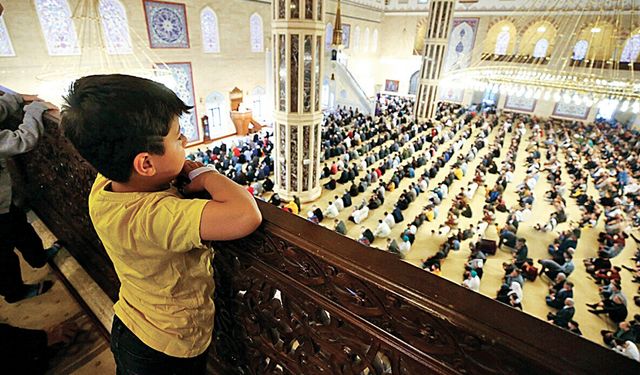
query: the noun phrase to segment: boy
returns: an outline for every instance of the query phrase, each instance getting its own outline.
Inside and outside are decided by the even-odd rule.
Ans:
[[[67,137],[86,160],[99,172],[89,197],[89,208],[91,220],[113,264],[121,284],[111,335],[111,345],[119,374],[205,374],[207,350],[211,342],[214,310],[213,298],[212,251],[204,242],[214,240],[230,240],[246,236],[260,226],[261,216],[254,200],[243,187],[197,162],[185,160],[185,138],[180,131],[178,117],[190,109],[168,88],[151,80],[123,75],[98,75],[80,78],[72,86],[63,107],[61,124]],[[209,192],[211,199],[185,199],[171,183],[180,175],[191,179],[184,189],[185,193]]]

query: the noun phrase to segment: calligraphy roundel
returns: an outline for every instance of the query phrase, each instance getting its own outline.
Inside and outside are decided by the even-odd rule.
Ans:
[[[160,8],[153,16],[151,23],[153,29],[159,38],[168,43],[174,43],[183,35],[184,31],[180,17],[175,10],[168,8]]]
[[[152,48],[189,48],[189,44],[186,17],[186,13],[184,4],[145,0],[145,9],[149,33],[150,42]]]

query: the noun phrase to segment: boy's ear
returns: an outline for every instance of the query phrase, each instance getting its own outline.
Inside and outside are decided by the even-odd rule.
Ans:
[[[155,175],[157,171],[150,153],[146,152],[143,152],[136,155],[133,161],[133,168],[134,172],[141,176],[146,177],[151,177]]]

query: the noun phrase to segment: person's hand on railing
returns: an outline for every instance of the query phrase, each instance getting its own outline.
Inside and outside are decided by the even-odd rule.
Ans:
[[[34,95],[30,94],[20,94],[24,102],[30,102],[37,101],[41,102],[44,100],[40,98],[39,98],[37,94]]]

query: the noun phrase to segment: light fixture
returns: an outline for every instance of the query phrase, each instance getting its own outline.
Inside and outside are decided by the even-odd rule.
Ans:
[[[510,30],[509,26],[506,25],[502,27],[502,31],[508,31]]]
[[[603,30],[599,27],[594,27],[590,30],[591,32],[592,33],[599,33]]]
[[[542,26],[540,26],[537,30],[538,33],[544,33],[546,31],[546,27]]]

